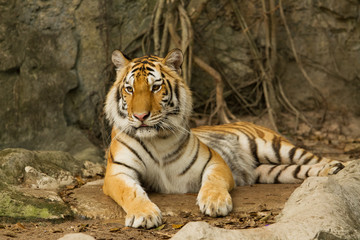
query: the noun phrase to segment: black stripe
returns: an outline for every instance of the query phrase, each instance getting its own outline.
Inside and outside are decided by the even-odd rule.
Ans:
[[[293,172],[293,177],[297,179],[301,179],[298,177],[299,172],[301,171],[301,167],[303,166],[299,165],[298,165]]]
[[[130,72],[133,73],[138,70],[139,70],[139,67],[134,69]]]
[[[117,91],[116,95],[117,107],[117,111],[118,115],[122,118],[126,118],[127,116],[126,114],[122,112],[120,108],[120,104],[118,103],[120,103],[121,95],[120,91],[121,90]]]
[[[109,153],[111,162],[113,163],[114,161],[113,155],[111,151],[111,149],[109,149]]]
[[[312,155],[310,157],[306,158],[302,164],[302,165],[306,165],[316,156]]]
[[[271,164],[278,165],[278,163],[277,162],[273,162],[266,156],[264,157],[267,162]]]
[[[129,169],[134,171],[136,174],[139,180],[141,179],[141,173],[136,169],[135,168],[123,163],[119,162],[115,162],[113,155],[110,149],[109,152],[110,158],[112,163],[115,164],[123,166]],[[132,177],[124,173],[126,175],[132,178]]]
[[[308,167],[310,168],[306,171],[305,176],[306,178],[309,177],[309,172],[311,169],[311,167]]]
[[[282,169],[280,169],[280,170],[277,174],[274,180],[274,183],[277,184],[281,183],[279,180],[280,175],[289,167],[292,165],[287,165]]]
[[[137,140],[143,148],[148,154],[153,161],[158,165],[159,165],[159,161],[156,159],[155,158],[151,152],[150,152],[146,146],[139,138],[135,137],[135,140]]]
[[[293,147],[289,152],[289,158],[291,165],[293,162],[293,158],[296,152],[297,148],[298,147]]]
[[[211,129],[213,130],[210,130],[214,132],[211,134],[215,134],[215,132],[220,133],[220,134],[223,133],[223,135],[227,135],[229,134],[237,136],[236,134],[230,131],[223,130],[221,129],[222,130],[218,129]],[[203,130],[201,131],[208,132],[208,130],[207,130]],[[201,136],[201,133],[200,134]]]
[[[183,175],[192,167],[196,160],[197,160],[200,146],[199,140],[198,142],[197,149],[195,154],[192,160],[188,166],[179,174],[179,176]]]
[[[171,110],[171,111],[166,113],[166,115],[177,115],[181,112],[179,107],[178,106],[174,108],[176,109]]]
[[[115,164],[120,165],[129,169],[135,172],[137,176],[138,179],[141,180],[141,173],[136,169],[126,164],[119,162],[112,162]]]
[[[117,138],[116,139],[117,141],[122,144],[130,150],[143,164],[146,168],[146,165],[142,158],[140,156],[135,149],[134,149],[126,143],[123,141]]]
[[[260,163],[257,151],[257,145],[254,139],[250,138],[249,136],[245,134],[247,137],[249,142],[250,148],[250,152],[251,150],[252,155],[256,162]]]
[[[166,79],[166,81],[168,85],[170,94],[169,101],[167,102],[172,102],[173,94],[173,92],[172,87],[168,79]]]
[[[202,178],[205,170],[212,157],[212,153],[209,147],[207,147],[209,152],[209,157],[204,166],[201,172],[200,179],[200,186],[202,183]]]
[[[155,67],[155,63],[154,65],[152,62],[148,62],[146,63],[153,67]]]
[[[147,70],[151,72],[153,72],[155,70],[149,67],[146,67],[146,71]]]
[[[186,148],[189,142],[190,134],[187,134],[183,136],[183,137],[177,144],[179,147],[174,151],[168,154],[164,157],[164,165],[167,165],[174,162],[178,158],[172,159],[175,155],[176,157],[178,153],[185,148]]]
[[[256,138],[255,137],[246,126],[242,125],[237,125],[242,123],[240,122],[235,122],[235,124],[234,122],[235,126],[227,126],[227,128],[235,129],[236,130],[241,132],[242,133],[252,137],[252,138]],[[264,139],[260,138],[258,138],[263,140],[265,141]]]
[[[280,183],[278,177],[279,179],[280,174],[281,176],[282,171],[280,170],[277,174],[274,180],[274,184],[279,184]]]
[[[271,168],[270,169],[267,174],[268,175],[270,175],[273,170],[277,167],[279,166],[277,165],[276,165]]]
[[[122,172],[118,173],[117,173],[111,176],[113,176],[124,175],[132,179],[134,179],[133,176],[130,175]],[[139,176],[136,177],[139,179],[140,183],[141,182],[141,178],[140,180]]]
[[[150,75],[154,77],[156,76],[152,73],[150,72],[147,74]]]
[[[256,183],[260,183],[260,173],[257,177],[256,181],[254,182]]]
[[[116,99],[119,104],[121,97],[122,99],[122,92],[121,94],[122,88],[123,87],[119,88],[118,89],[116,92]]]
[[[302,149],[303,152],[302,153],[298,159],[299,162],[301,159],[307,152],[306,150]]]
[[[222,141],[225,144],[229,143],[225,141],[227,141],[227,140],[224,135],[215,134],[211,134],[209,135],[203,135],[201,136],[197,135],[197,137],[201,139],[206,145],[216,151],[225,161],[232,171],[235,174],[239,172],[239,167],[235,166],[233,160],[233,156],[235,156],[239,153],[233,151],[232,148],[226,149],[227,151],[226,153],[223,148],[218,146],[223,146]],[[218,139],[221,141],[215,141],[214,138],[217,140]],[[219,136],[220,137],[215,137],[215,136]],[[202,140],[206,139],[206,141]]]
[[[320,172],[324,169],[324,167],[321,169],[319,169],[316,175],[317,176],[319,176]]]
[[[273,139],[272,140],[272,147],[275,154],[275,158],[276,157],[278,163],[281,163],[280,148],[281,147],[280,142],[280,138],[275,135]]]

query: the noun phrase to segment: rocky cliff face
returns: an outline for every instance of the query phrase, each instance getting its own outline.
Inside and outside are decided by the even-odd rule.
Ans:
[[[92,154],[98,155],[93,145],[80,130],[85,130],[94,139],[103,136],[105,122],[102,113],[103,102],[109,82],[108,73],[111,52],[116,48],[131,52],[132,57],[142,55],[138,37],[145,33],[151,24],[151,15],[156,1],[104,1],[96,0],[82,1],[78,0],[48,1],[37,0],[35,1],[1,1],[0,6],[1,19],[0,28],[0,106],[0,148],[11,147],[24,147],[30,149],[55,150],[68,151],[75,154],[86,150]],[[293,1],[284,3],[287,18],[297,50],[303,60],[305,67],[313,81],[322,91],[328,102],[331,109],[359,113],[360,91],[360,65],[356,64],[360,58],[360,47],[359,2],[354,0],[340,1]],[[231,9],[227,1],[210,1],[193,27],[197,37],[194,43],[194,51],[209,62],[217,62],[235,85],[257,77],[253,69],[252,58],[241,30],[232,16]],[[277,33],[279,60],[278,72],[286,92],[297,107],[307,110],[314,108],[312,100],[313,96],[294,60],[286,33],[279,20]],[[252,1],[237,1],[260,48],[264,46],[261,6]],[[207,94],[212,87],[212,80],[194,65],[192,87],[195,91],[205,87]],[[213,53],[209,55],[205,46],[212,46]],[[196,95],[202,96],[200,90]]]

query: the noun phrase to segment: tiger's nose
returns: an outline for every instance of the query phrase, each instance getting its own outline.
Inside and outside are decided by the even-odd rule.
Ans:
[[[148,112],[144,112],[142,113],[135,113],[133,114],[135,118],[142,122],[146,120],[150,115],[150,113]]]

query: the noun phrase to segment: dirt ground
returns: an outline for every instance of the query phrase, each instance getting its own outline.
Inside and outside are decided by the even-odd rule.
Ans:
[[[298,185],[286,184],[257,184],[252,186],[237,187],[232,193],[234,208],[233,212],[229,216],[218,218],[213,218],[204,216],[200,213],[196,204],[196,194],[176,194],[168,195],[151,193],[150,198],[162,209],[164,216],[164,223],[160,227],[148,230],[142,229],[136,229],[125,227],[123,218],[106,220],[96,220],[76,219],[65,221],[60,223],[44,222],[20,222],[13,224],[2,223],[0,226],[0,239],[15,239],[28,240],[30,235],[32,239],[57,239],[68,233],[75,233],[82,232],[92,236],[99,240],[124,239],[169,239],[187,223],[191,221],[204,221],[214,226],[229,229],[240,229],[253,228],[267,225],[275,222],[275,216],[279,214],[290,194],[295,190]]]
[[[232,213],[226,217],[214,218],[204,216],[200,213],[196,204],[196,194],[168,195],[151,193],[150,197],[159,207],[162,211],[163,215],[163,224],[157,228],[148,230],[142,229],[136,229],[125,227],[123,215],[115,219],[89,219],[79,217],[74,219],[68,219],[61,222],[28,222],[20,221],[16,223],[0,222],[0,239],[3,240],[17,239],[22,240],[34,239],[47,240],[57,239],[68,233],[77,233],[81,232],[93,236],[98,240],[125,239],[169,239],[175,234],[187,223],[193,221],[203,221],[207,222],[213,226],[229,229],[243,229],[261,227],[274,223],[276,217],[281,211],[285,203],[291,194],[299,185],[293,184],[256,184],[251,186],[238,187],[232,191],[234,209]],[[293,137],[292,141],[298,145],[306,148],[316,154],[345,161],[351,159],[356,159],[360,158],[360,139],[353,139],[336,134],[332,136],[328,134],[324,135],[314,133],[314,135]],[[63,200],[70,204],[76,204],[76,198],[72,197],[68,197]],[[71,196],[82,189],[81,188],[71,190],[62,196]],[[94,199],[103,203],[102,198],[107,197],[100,194],[102,196],[94,196]],[[92,187],[97,191],[101,191],[101,185]],[[104,199],[111,203],[112,200]]]

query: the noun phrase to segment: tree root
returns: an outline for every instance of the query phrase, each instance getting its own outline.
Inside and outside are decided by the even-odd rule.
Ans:
[[[258,78],[248,83],[255,85],[250,94],[255,96],[255,100],[244,97],[225,76],[219,65],[215,68],[207,63],[202,59],[194,55],[192,49],[194,35],[192,26],[200,16],[209,0],[200,0],[196,2],[192,2],[191,8],[187,6],[188,10],[185,9],[184,1],[176,0],[158,0],[153,12],[151,24],[149,30],[135,37],[134,41],[137,41],[142,36],[142,48],[145,54],[150,49],[150,45],[153,44],[154,53],[162,58],[172,48],[176,47],[181,49],[184,54],[183,71],[183,78],[189,86],[191,83],[191,75],[193,62],[210,75],[214,80],[216,87],[215,98],[208,98],[212,101],[215,99],[216,105],[210,115],[209,120],[209,125],[216,115],[219,123],[227,123],[238,119],[228,109],[224,96],[224,82],[229,86],[237,100],[250,113],[255,114],[253,108],[258,107],[265,99],[266,110],[273,128],[277,131],[277,118],[282,108],[291,113],[296,117],[296,123],[300,120],[311,126],[309,122],[306,118],[288,99],[277,76],[275,67],[277,63],[277,42],[276,33],[277,23],[275,13],[278,9],[283,24],[287,33],[293,55],[301,72],[316,96],[318,97],[317,102],[325,106],[324,119],[326,112],[326,102],[321,92],[316,86],[306,72],[298,55],[288,26],[285,17],[281,0],[280,0],[277,6],[275,0],[261,0],[262,6],[265,35],[265,45],[264,58],[256,45],[249,28],[240,11],[237,3],[233,0],[228,0],[232,7],[236,18],[240,26],[249,45],[251,53],[259,73]],[[150,37],[152,33],[152,42]],[[127,47],[133,43],[131,42]]]

